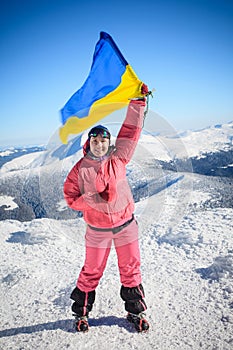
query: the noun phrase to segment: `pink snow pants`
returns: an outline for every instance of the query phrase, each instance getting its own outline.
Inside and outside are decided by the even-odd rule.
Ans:
[[[125,287],[136,287],[141,283],[140,260],[140,255],[138,237],[138,227],[137,223],[134,219],[130,224],[119,232],[114,234],[111,230],[106,232],[100,231],[96,231],[87,226],[85,239],[86,249],[86,254],[85,261],[77,281],[77,286],[81,291],[88,292],[95,290],[103,274],[108,259],[112,244],[113,241],[117,255],[121,284]]]

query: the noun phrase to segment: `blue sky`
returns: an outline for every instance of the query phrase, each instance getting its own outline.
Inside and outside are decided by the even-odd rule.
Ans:
[[[61,125],[60,110],[72,94],[81,87],[88,75],[91,66],[94,48],[99,38],[100,31],[106,31],[112,36],[126,59],[132,66],[139,78],[156,91],[150,103],[150,109],[162,115],[176,130],[200,129],[210,125],[230,122],[233,118],[233,0],[156,0],[149,2],[123,1],[34,0],[5,0],[0,3],[0,50],[1,54],[0,79],[1,98],[0,103],[1,122],[0,135],[0,146],[41,143],[46,142]]]

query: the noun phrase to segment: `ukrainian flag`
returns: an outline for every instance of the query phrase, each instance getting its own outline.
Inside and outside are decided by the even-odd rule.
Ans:
[[[130,102],[129,98],[141,97],[141,87],[143,82],[139,80],[132,68],[125,59],[110,35],[101,31],[99,40],[96,45],[91,68],[89,75],[84,84],[79,90],[72,95],[61,111],[63,125],[60,129],[60,138],[63,143],[67,143],[70,134],[77,134],[89,128],[101,119],[118,109],[125,107]]]

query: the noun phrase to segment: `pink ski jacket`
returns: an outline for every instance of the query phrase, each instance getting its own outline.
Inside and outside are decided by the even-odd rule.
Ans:
[[[132,100],[128,107],[126,117],[123,123],[116,139],[115,148],[109,148],[109,153],[102,158],[94,158],[88,153],[76,163],[69,173],[64,184],[64,197],[69,207],[75,210],[82,211],[86,223],[97,228],[113,228],[122,225],[131,218],[134,211],[134,201],[126,176],[126,166],[132,157],[141,133],[143,123],[145,102],[140,100]],[[84,146],[84,155],[86,150],[87,142]]]

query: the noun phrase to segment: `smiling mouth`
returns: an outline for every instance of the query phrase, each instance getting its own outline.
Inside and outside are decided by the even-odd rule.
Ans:
[[[104,152],[101,150],[94,150],[94,152],[98,155],[100,155]]]

